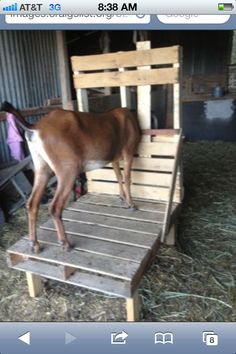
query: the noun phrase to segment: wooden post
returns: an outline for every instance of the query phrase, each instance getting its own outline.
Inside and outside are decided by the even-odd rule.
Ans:
[[[126,302],[127,320],[128,321],[137,321],[139,318],[139,297],[138,290],[136,290],[131,298],[127,298]]]
[[[33,273],[29,272],[26,272],[26,276],[28,285],[29,293],[30,297],[36,297],[39,295],[43,288],[42,277]]]
[[[62,107],[65,109],[73,109],[72,98],[70,84],[69,62],[67,47],[66,46],[65,35],[64,31],[56,31],[57,50],[58,56],[59,66],[59,70],[61,89],[62,103]]]
[[[147,85],[143,86],[138,86],[137,89],[137,97],[138,103],[137,101],[138,109],[138,115],[140,126],[142,130],[149,129],[151,128],[151,87],[150,85]],[[142,42],[137,42],[136,46],[137,50],[144,50],[151,49],[151,46],[150,41],[146,41]],[[148,136],[143,136],[143,141],[150,142],[152,137]],[[144,66],[139,69],[141,69],[150,70],[151,66]]]
[[[173,224],[170,229],[168,233],[165,238],[164,243],[169,246],[173,246],[175,245],[176,237],[176,224]]]

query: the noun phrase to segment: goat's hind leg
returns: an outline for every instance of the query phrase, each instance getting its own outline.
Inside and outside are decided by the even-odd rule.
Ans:
[[[37,239],[36,224],[38,213],[40,202],[47,185],[49,179],[52,172],[50,168],[46,164],[41,166],[41,168],[35,171],[33,188],[30,196],[27,202],[28,216],[29,239],[31,247],[32,252],[37,253],[40,251],[40,245]]]
[[[125,195],[123,187],[123,179],[122,174],[120,168],[119,162],[117,161],[113,162],[112,163],[112,164],[117,180],[119,184],[119,191],[120,199],[123,201],[125,201]]]
[[[49,207],[49,211],[53,218],[54,224],[57,232],[59,244],[66,250],[68,251],[72,248],[69,242],[65,232],[64,226],[62,220],[62,213],[66,203],[72,190],[77,174],[75,171],[65,171],[64,169],[63,174],[57,174],[58,183],[55,195]]]
[[[126,202],[130,209],[134,211],[138,209],[137,208],[134,203],[131,196],[130,186],[131,184],[131,169],[133,158],[133,156],[131,156],[131,157],[125,154],[124,155],[124,188],[126,200]]]

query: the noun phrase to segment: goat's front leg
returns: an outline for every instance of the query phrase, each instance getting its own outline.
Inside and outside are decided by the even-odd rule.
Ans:
[[[57,232],[59,244],[66,250],[70,250],[71,246],[67,238],[62,220],[62,213],[71,191],[77,175],[77,173],[69,171],[65,176],[65,171],[63,171],[64,174],[60,176],[57,175],[58,183],[55,195],[53,199],[49,208],[49,211],[53,218],[54,224]]]
[[[133,157],[127,156],[125,156],[124,159],[124,189],[126,198],[126,202],[128,205],[132,210],[136,210],[137,209],[132,199],[130,190],[131,178],[131,169]]]
[[[36,228],[36,224],[38,213],[40,202],[47,185],[50,175],[49,171],[43,170],[45,171],[35,171],[34,182],[33,188],[30,196],[27,203],[28,215],[29,240],[30,242],[32,252],[37,253],[40,251],[40,247],[39,243],[37,239]]]

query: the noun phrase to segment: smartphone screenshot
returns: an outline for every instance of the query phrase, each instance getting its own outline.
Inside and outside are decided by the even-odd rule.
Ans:
[[[51,353],[125,353],[236,354],[236,63],[236,2],[223,3],[213,0],[194,3],[182,1],[104,1],[90,0],[86,2],[51,0],[16,2],[8,0],[0,0],[0,354]]]

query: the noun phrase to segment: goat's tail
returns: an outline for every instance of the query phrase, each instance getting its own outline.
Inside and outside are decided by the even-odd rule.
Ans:
[[[20,112],[20,111],[16,109],[13,105],[6,101],[4,101],[0,109],[0,111],[4,111],[10,113],[11,113],[17,118],[17,122],[23,130],[31,130],[32,128],[31,124],[28,123]]]

